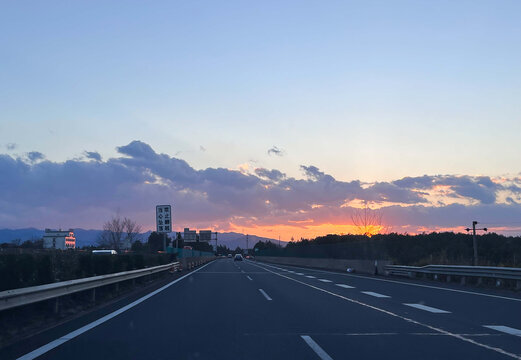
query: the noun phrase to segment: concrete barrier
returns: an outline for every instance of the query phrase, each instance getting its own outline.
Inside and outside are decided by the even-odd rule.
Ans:
[[[188,270],[200,265],[204,264],[214,259],[215,259],[215,257],[209,256],[207,257],[190,257],[182,258],[178,260],[180,262],[182,269],[188,269]]]
[[[348,267],[354,268],[357,273],[375,274],[375,260],[347,259],[319,258],[282,257],[256,256],[257,261],[264,261],[270,263],[316,268],[346,272]],[[385,268],[386,266],[391,264],[391,260],[377,260],[378,273],[384,276]]]

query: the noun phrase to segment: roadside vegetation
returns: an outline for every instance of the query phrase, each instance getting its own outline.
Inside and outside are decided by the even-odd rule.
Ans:
[[[396,264],[404,265],[421,266],[429,264],[445,264],[472,265],[473,251],[471,235],[449,232],[434,232],[414,235],[392,233],[371,235],[371,237],[362,235],[329,235],[315,238],[289,242],[285,247],[280,247],[276,244],[271,242],[257,243],[254,248],[257,256],[278,256],[359,259],[390,259]],[[484,266],[496,266],[521,267],[521,237],[506,236],[494,233],[477,236],[477,242],[479,265]]]

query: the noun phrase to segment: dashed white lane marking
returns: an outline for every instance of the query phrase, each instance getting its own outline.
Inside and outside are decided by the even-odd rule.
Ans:
[[[348,289],[354,288],[355,287],[344,284],[334,284],[337,286]]]
[[[359,278],[367,280],[394,283],[404,285],[433,289],[473,295],[483,296],[488,297],[514,301],[521,302],[521,298],[515,298],[503,296],[489,294],[472,291],[468,291],[442,287],[429,285],[425,285],[412,282],[407,282],[366,276],[351,274],[347,274],[329,271],[323,270],[313,269],[302,267],[294,266],[293,264],[293,268],[299,269],[307,271],[312,270],[315,272],[327,274],[343,276]],[[261,263],[264,265],[270,267],[274,266],[265,263]]]
[[[272,299],[263,289],[258,289],[265,298],[269,301],[273,300]]]
[[[328,282],[326,283],[333,282],[331,280],[323,279],[317,279],[322,282]]]
[[[309,275],[305,277],[308,278],[312,278],[313,279],[317,277],[310,275]]]
[[[301,335],[301,337],[312,350],[323,360],[333,360],[313,339],[309,336],[305,335]]]
[[[18,358],[17,360],[25,360],[34,359],[44,354],[70,340],[109,320],[130,309],[166,289],[172,285],[201,270],[212,263],[210,262],[195,270],[181,277],[154,291],[125,306],[90,323],[57,339]]]
[[[521,330],[515,328],[507,327],[509,326],[491,325],[484,325],[484,327],[512,335],[519,336],[521,337]]]
[[[404,305],[409,306],[415,308],[433,313],[450,313],[450,311],[447,311],[432,307],[421,304],[408,303],[404,303]]]
[[[388,298],[391,296],[384,295],[379,293],[368,291],[362,291],[363,294],[364,292],[364,294],[379,298]]]
[[[501,348],[481,343],[462,334],[453,333],[431,325],[409,318],[375,306],[338,294],[293,278],[275,272],[262,266],[254,265],[263,269],[273,274],[298,283],[302,285],[331,295],[352,303],[360,305],[402,320],[412,324],[415,324],[426,328],[436,332],[474,345],[479,347],[499,353],[514,359],[521,360],[521,356],[517,354],[509,352]]]
[[[297,275],[305,275],[302,273],[294,273]]]
[[[246,276],[248,280],[252,281],[252,278],[250,276]]]

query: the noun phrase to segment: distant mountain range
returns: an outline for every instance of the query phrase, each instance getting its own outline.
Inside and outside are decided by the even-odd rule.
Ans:
[[[20,241],[42,239],[44,232],[44,230],[33,228],[25,228],[23,229],[0,229],[0,243],[8,243],[16,239],[22,240]],[[231,232],[225,233],[218,233],[218,245],[226,245],[229,249],[234,249],[238,246],[242,248],[246,248],[246,234]],[[78,247],[93,245],[95,245],[102,230],[97,230],[91,229],[87,230],[79,228],[74,230]],[[248,235],[248,245],[251,249],[258,241],[268,241],[277,242],[278,240],[252,235]],[[152,231],[148,231],[141,234],[141,241],[145,242]],[[212,241],[212,245],[214,245],[215,241]],[[280,243],[284,246],[285,242]]]

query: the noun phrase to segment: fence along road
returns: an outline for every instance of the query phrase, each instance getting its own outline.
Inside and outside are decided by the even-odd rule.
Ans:
[[[19,349],[18,356],[40,349],[36,354],[42,359],[89,359],[96,358],[129,359],[174,358],[223,359],[398,359],[418,358],[425,359],[521,359],[521,307],[516,296],[491,297],[467,292],[456,292],[437,287],[422,287],[408,284],[293,267],[252,262],[235,262],[230,258],[212,262],[123,311],[80,333],[65,328],[54,340],[67,339],[47,351],[46,342],[33,339],[33,348]],[[363,292],[379,293],[387,297],[370,296]]]

